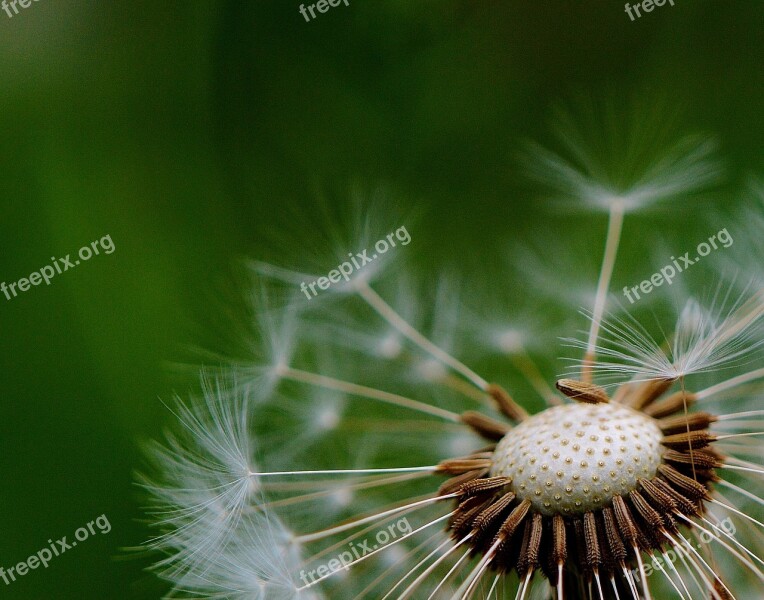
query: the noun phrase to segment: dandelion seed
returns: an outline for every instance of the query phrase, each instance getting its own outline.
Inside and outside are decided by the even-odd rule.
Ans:
[[[578,129],[566,137],[569,160],[537,148],[535,168],[556,190],[610,214],[599,277],[591,303],[591,325],[584,340],[570,342],[584,354],[568,377],[554,381],[527,351],[544,333],[534,331],[541,319],[518,324],[513,313],[498,319],[471,319],[458,294],[443,284],[427,312],[414,301],[410,288],[391,290],[381,272],[328,292],[320,302],[299,308],[289,300],[276,312],[267,293],[258,293],[255,326],[258,330],[249,361],[238,361],[214,383],[205,383],[203,398],[174,409],[185,431],[152,450],[162,476],[144,483],[152,497],[157,534],[149,546],[165,554],[155,569],[172,584],[175,597],[259,599],[380,598],[527,599],[531,598],[584,599],[732,598],[741,574],[763,583],[762,520],[741,505],[742,500],[763,505],[751,482],[762,482],[760,403],[764,294],[755,279],[739,296],[720,288],[708,307],[688,298],[669,333],[658,342],[634,315],[604,317],[626,217],[635,210],[694,192],[710,184],[717,172],[708,141],[680,140],[652,156],[639,149],[623,155],[628,168],[615,174],[601,153],[588,150]],[[511,394],[491,377],[507,377],[491,360],[470,361],[496,353],[519,374],[523,391]],[[302,274],[259,262],[255,268],[266,281],[295,284]],[[738,535],[718,529],[721,516],[746,523]],[[735,395],[760,404],[747,410],[728,403]],[[525,393],[546,404],[534,414]]]
[[[523,157],[528,175],[555,192],[558,207],[567,209],[586,208],[609,213],[616,204],[627,214],[701,191],[719,180],[722,169],[714,155],[717,145],[711,140],[701,136],[688,136],[672,141],[666,139],[667,131],[658,108],[652,115],[641,109],[632,110],[625,118],[614,115],[612,107],[597,108],[590,106],[578,110],[582,118],[574,120],[570,111],[558,110],[555,126],[564,152],[559,153],[531,143]],[[600,113],[609,113],[610,119],[604,126]]]
[[[693,299],[688,300],[678,319],[673,338],[660,345],[634,317],[617,317],[604,321],[601,327],[604,333],[602,341],[595,347],[577,340],[567,340],[575,347],[585,347],[589,351],[613,360],[601,360],[588,366],[602,377],[629,376],[637,380],[660,379],[678,379],[693,374],[728,368],[754,358],[764,343],[762,336],[764,321],[764,290],[758,290],[749,295],[745,292],[734,302],[721,300],[720,306],[705,310]],[[664,350],[669,343],[671,352]]]

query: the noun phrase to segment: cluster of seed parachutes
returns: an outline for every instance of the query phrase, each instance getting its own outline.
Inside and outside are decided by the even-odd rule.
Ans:
[[[474,555],[484,557],[492,571],[508,573],[515,570],[522,580],[540,569],[554,587],[576,589],[584,582],[590,586],[608,579],[613,585],[599,588],[603,599],[621,590],[627,594],[639,584],[628,575],[639,566],[641,552],[651,556],[677,541],[680,527],[691,526],[691,518],[703,516],[704,507],[723,457],[709,446],[716,439],[707,429],[715,419],[710,413],[686,411],[694,403],[694,395],[683,390],[663,397],[675,381],[663,379],[622,385],[611,399],[602,387],[580,381],[559,380],[557,389],[578,402],[545,410],[559,412],[563,419],[567,408],[572,416],[580,403],[602,407],[600,413],[616,417],[609,425],[618,429],[617,417],[625,411],[653,424],[660,437],[659,448],[645,450],[657,454],[652,468],[629,479],[634,485],[599,487],[601,495],[592,501],[589,487],[566,485],[575,466],[552,473],[545,485],[581,499],[563,509],[536,500],[541,493],[519,485],[515,471],[507,467],[507,457],[501,451],[530,418],[501,387],[491,386],[489,393],[502,413],[517,425],[502,422],[476,412],[463,413],[462,420],[492,443],[469,456],[442,461],[439,471],[451,476],[440,488],[441,495],[454,495],[456,506],[447,527],[455,542],[468,545]],[[545,450],[559,457],[570,451],[569,441],[558,435],[543,442]],[[628,452],[620,468],[634,473]],[[714,584],[723,599],[723,587],[718,580]],[[598,462],[604,472],[613,463]],[[619,477],[622,473],[608,472],[601,475]],[[595,467],[593,480],[600,478]]]

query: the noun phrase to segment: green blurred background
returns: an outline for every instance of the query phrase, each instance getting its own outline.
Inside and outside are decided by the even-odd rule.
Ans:
[[[522,138],[547,139],[549,108],[576,95],[636,98],[647,105],[659,98],[679,108],[688,129],[716,133],[729,164],[729,183],[762,168],[764,72],[761,67],[763,11],[760,0],[725,2],[678,0],[631,23],[620,1],[588,1],[351,0],[306,24],[295,0],[122,2],[39,0],[12,18],[0,13],[0,281],[12,282],[108,233],[117,248],[10,301],[0,295],[0,566],[7,568],[104,513],[113,527],[8,587],[0,583],[0,598],[159,598],[166,588],[144,569],[150,562],[125,550],[147,538],[133,472],[142,465],[140,446],[174,421],[159,400],[194,384],[174,377],[167,363],[186,357],[186,346],[213,347],[219,337],[211,307],[235,295],[231,268],[243,256],[268,256],[268,226],[285,209],[344,194],[353,185],[384,187],[425,214],[412,234],[423,246],[456,256],[510,238],[537,218],[536,202],[519,183],[514,155]]]

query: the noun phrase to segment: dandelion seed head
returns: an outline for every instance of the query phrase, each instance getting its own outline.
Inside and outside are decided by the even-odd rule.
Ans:
[[[719,180],[723,168],[715,157],[716,142],[704,136],[681,136],[671,139],[670,111],[660,106],[653,110],[633,104],[616,116],[618,109],[603,102],[602,108],[581,104],[572,110],[558,109],[555,126],[561,151],[552,151],[538,144],[529,144],[523,159],[529,176],[547,187],[552,193],[558,208],[574,208],[608,212],[616,205],[627,214],[703,191]]]
[[[585,263],[603,245],[597,228],[578,233],[574,243],[549,241],[534,259],[520,259],[518,289],[509,291],[490,277],[484,294],[444,268],[430,291],[416,288],[401,251],[309,299],[294,292],[302,282],[323,274],[354,251],[364,250],[401,223],[355,210],[349,223],[320,228],[312,218],[303,231],[321,231],[301,249],[309,265],[285,259],[286,267],[257,262],[247,349],[200,397],[175,409],[183,429],[152,450],[162,477],[144,482],[153,499],[156,536],[149,545],[162,554],[155,568],[174,588],[174,596],[270,600],[367,597],[549,597],[542,578],[558,590],[585,590],[595,572],[623,598],[665,597],[657,576],[639,583],[621,570],[640,574],[640,560],[692,537],[702,519],[729,516],[713,502],[736,480],[728,471],[762,455],[755,420],[722,412],[747,403],[754,412],[760,404],[764,298],[755,277],[738,297],[721,285],[711,299],[683,296],[670,327],[642,318],[646,301],[632,314],[612,308],[590,355],[574,364],[576,378],[554,383],[551,363],[558,353],[553,334],[570,324],[548,300],[566,293],[556,304],[613,305],[596,281],[603,268]],[[720,173],[708,138],[665,136],[650,121],[644,131],[627,124],[628,144],[591,143],[603,130],[563,122],[560,153],[534,147],[532,170],[560,200],[584,208],[628,213],[687,198],[709,187]],[[371,552],[380,532],[405,515],[416,528]],[[302,577],[347,552],[348,568],[324,569],[318,581]],[[703,598],[721,579],[705,582],[687,558]],[[605,388],[597,384],[615,379],[627,382]],[[616,562],[602,548],[620,549]],[[571,344],[590,351],[589,339]],[[721,368],[731,370],[729,378],[715,376]],[[682,569],[682,585],[693,585]]]
[[[491,475],[511,477],[510,487],[521,500],[528,499],[536,510],[545,515],[562,514],[568,515],[581,514],[610,505],[615,494],[626,495],[637,488],[639,478],[654,478],[662,454],[661,431],[653,419],[622,406],[607,404],[576,404],[551,408],[523,422],[504,437],[495,449]],[[616,480],[611,475],[612,471],[619,474]]]
[[[176,590],[213,596],[222,593],[241,599],[299,598],[290,565],[296,559],[293,537],[275,515],[250,514],[245,509],[260,502],[262,490],[251,475],[255,470],[248,404],[243,395],[219,382],[215,384],[205,380],[203,384],[204,396],[202,402],[191,405],[179,402],[175,410],[184,428],[179,436],[169,435],[166,446],[156,446],[152,453],[164,476],[162,481],[143,480],[151,496],[159,533],[150,543],[151,547],[164,553],[167,557],[155,566],[161,576],[173,582]],[[246,554],[238,551],[247,546]]]
[[[746,361],[758,354],[762,346],[762,326],[764,322],[764,291],[747,289],[737,298],[717,297],[710,307],[704,308],[693,297],[687,300],[677,319],[672,337],[661,342],[657,341],[636,318],[630,315],[605,319],[602,325],[602,339],[595,351],[607,360],[598,360],[592,367],[603,379],[627,376],[638,380],[657,379],[675,379],[698,373],[708,372],[731,367]],[[567,340],[573,347],[585,347],[585,343],[579,340]]]
[[[192,569],[176,562],[162,574],[174,583],[176,591],[203,597],[223,597],[242,600],[319,600],[323,597],[312,590],[299,591],[299,581],[294,575],[299,572],[300,557],[293,544],[287,541],[287,532],[273,516],[250,515],[241,519],[236,528],[223,544],[208,548],[204,540],[191,535],[185,539],[177,541],[198,554],[204,549],[204,557],[198,555]]]

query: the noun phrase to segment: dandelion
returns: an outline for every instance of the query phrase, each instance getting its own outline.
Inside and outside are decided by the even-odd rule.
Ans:
[[[721,305],[705,309],[694,299],[688,300],[676,323],[673,339],[660,344],[632,317],[606,319],[602,325],[604,341],[591,351],[612,360],[600,360],[586,367],[596,370],[603,379],[611,375],[629,375],[638,380],[662,379],[677,380],[691,374],[717,370],[753,359],[764,343],[764,288],[752,293],[749,287],[730,307],[728,298],[721,299]],[[573,345],[589,349],[588,345],[576,340],[570,340]]]
[[[559,152],[531,142],[522,157],[529,175],[548,189],[559,207],[574,210],[586,209],[614,214],[641,211],[701,192],[720,179],[722,168],[715,156],[716,143],[705,135],[685,135],[676,140],[667,139],[671,132],[667,110],[658,103],[653,108],[640,99],[633,106],[619,113],[611,102],[581,102],[575,118],[571,111],[560,108],[556,111],[554,129],[564,150]]]
[[[586,337],[574,344],[584,354],[566,378],[549,379],[537,357],[540,318],[520,324],[515,317],[529,308],[510,308],[491,327],[446,283],[418,304],[411,284],[388,290],[384,273],[355,278],[337,290],[309,302],[295,294],[275,312],[267,294],[255,295],[256,340],[250,361],[233,361],[204,384],[202,399],[175,409],[184,431],[152,449],[160,476],[144,482],[153,499],[153,519],[158,531],[150,545],[165,555],[155,568],[174,587],[170,597],[265,599],[453,599],[546,598],[565,599],[736,598],[764,584],[760,487],[764,470],[760,462],[763,410],[757,407],[764,385],[762,362],[764,291],[754,282],[736,297],[719,291],[709,307],[689,298],[669,334],[657,339],[636,315],[606,315],[609,289],[627,213],[666,196],[695,190],[709,181],[701,162],[710,160],[705,144],[673,146],[627,187],[614,187],[593,167],[584,177],[546,153],[540,162],[552,167],[558,190],[608,208],[609,224]],[[305,277],[294,270],[256,263],[257,280],[284,293]],[[594,165],[574,138],[571,146],[587,165]],[[499,368],[486,355],[500,356]]]

